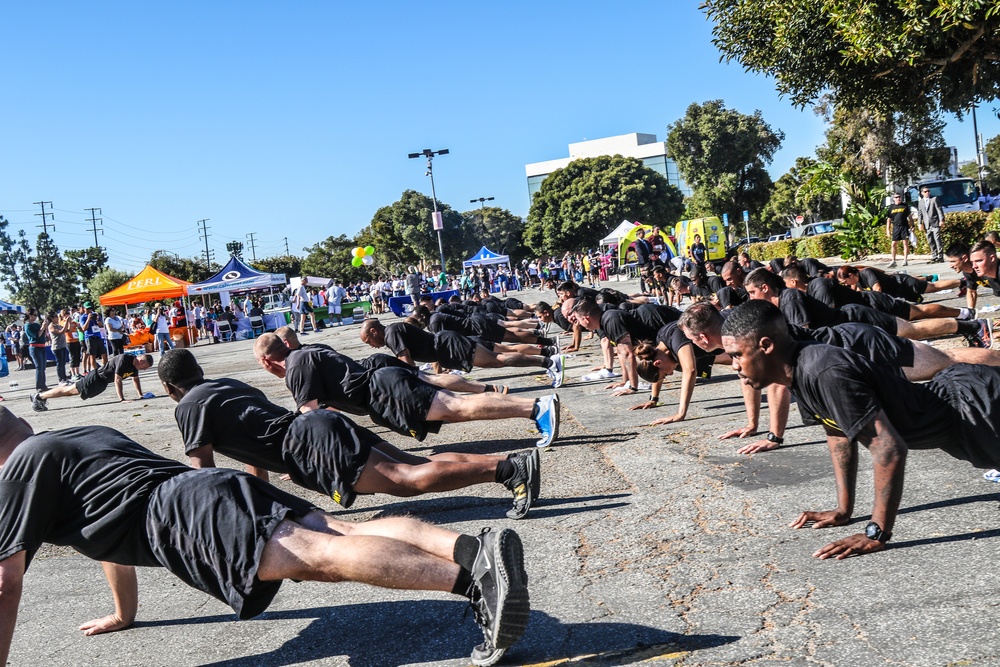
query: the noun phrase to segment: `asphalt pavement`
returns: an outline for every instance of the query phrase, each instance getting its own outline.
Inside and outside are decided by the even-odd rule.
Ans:
[[[736,454],[739,443],[716,438],[747,419],[733,371],[717,366],[710,381],[699,383],[686,421],[653,428],[648,422],[676,411],[679,376],[666,383],[658,410],[627,411],[646,396],[611,397],[602,383],[580,383],[579,378],[601,362],[596,339],[568,360],[559,440],[542,453],[542,498],[524,521],[508,521],[509,493],[493,484],[415,498],[361,497],[350,510],[338,510],[332,501],[280,481],[276,484],[352,520],[405,514],[472,534],[487,526],[515,528],[524,540],[532,606],[529,629],[501,664],[612,666],[649,662],[676,666],[730,665],[927,666],[1000,664],[997,554],[1000,547],[1000,486],[983,480],[981,472],[938,451],[913,451],[908,462],[904,498],[889,550],[843,561],[819,561],[810,555],[827,542],[862,530],[873,502],[870,458],[861,450],[857,512],[850,526],[820,530],[787,528],[800,511],[835,507],[834,480],[821,429],[802,426],[794,403],[783,448],[749,457]],[[464,603],[450,595],[388,591],[355,584],[286,583],[266,614],[240,622],[228,607],[157,568],[140,569],[140,608],[134,628],[114,634],[85,638],[76,627],[113,609],[100,566],[67,548],[45,546],[27,572],[10,665],[84,665],[335,665],[339,666],[468,665],[470,649],[482,639]],[[91,423],[115,427],[155,452],[185,461],[170,402],[151,369],[141,373],[142,388],[157,398],[118,404],[112,388],[93,400],[52,399],[46,413],[32,413],[28,399],[33,373],[13,371],[0,385],[7,406],[41,431]],[[530,448],[537,437],[527,419],[448,425],[421,444],[359,419],[392,443],[416,454],[455,451],[497,453]],[[208,377],[232,377],[260,387],[274,402],[293,407],[283,384],[256,366],[250,340],[193,348]],[[514,368],[473,371],[471,379],[506,383],[519,395],[538,397],[550,391],[541,373]],[[368,356],[355,325],[319,331],[302,342],[325,342],[354,357]],[[952,276],[947,266],[916,259],[906,270]],[[517,295],[526,301],[552,300],[552,294],[529,290]],[[954,291],[927,299],[962,306]],[[980,305],[998,303],[995,297],[981,295]],[[616,288],[636,289],[635,283],[611,283]],[[218,455],[218,465],[240,466]],[[6,388],[16,378],[20,390]]]

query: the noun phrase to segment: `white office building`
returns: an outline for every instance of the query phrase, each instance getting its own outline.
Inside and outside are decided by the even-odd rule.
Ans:
[[[679,188],[685,196],[691,196],[691,190],[683,181],[674,161],[666,156],[666,141],[658,141],[655,134],[637,133],[569,144],[569,157],[529,164],[525,166],[529,196],[529,201],[538,192],[544,179],[555,170],[566,167],[572,161],[581,158],[620,155],[639,159],[648,167],[660,173],[673,185]]]

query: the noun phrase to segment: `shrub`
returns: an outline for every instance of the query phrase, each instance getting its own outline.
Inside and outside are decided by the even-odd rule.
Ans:
[[[822,258],[839,256],[841,251],[841,246],[839,236],[836,232],[796,239],[795,254],[798,257],[805,257]]]

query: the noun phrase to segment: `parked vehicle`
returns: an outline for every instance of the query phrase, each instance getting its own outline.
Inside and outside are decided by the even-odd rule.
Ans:
[[[908,203],[915,208],[919,201],[921,188],[927,187],[930,191],[930,195],[937,198],[940,205],[945,213],[981,210],[979,199],[979,192],[974,180],[970,178],[950,178],[944,179],[923,180],[907,187],[905,196]]]
[[[791,238],[797,238],[813,236],[821,234],[831,233],[835,231],[834,224],[840,222],[840,220],[829,220],[800,226],[791,228],[790,232]]]

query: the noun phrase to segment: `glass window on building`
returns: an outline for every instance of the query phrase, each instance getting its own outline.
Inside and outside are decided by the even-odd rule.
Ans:
[[[540,190],[542,183],[548,175],[529,176],[527,179],[529,194],[529,201],[533,201],[534,195]]]

